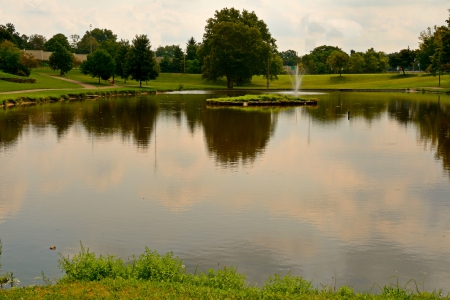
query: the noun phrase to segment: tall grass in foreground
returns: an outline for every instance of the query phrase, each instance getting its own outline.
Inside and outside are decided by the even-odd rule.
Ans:
[[[0,290],[0,299],[450,299],[439,291],[431,293],[419,290],[416,284],[414,289],[408,288],[409,281],[405,286],[395,285],[382,287],[377,294],[369,292],[356,294],[352,288],[345,286],[338,288],[331,286],[314,287],[311,281],[289,274],[283,277],[276,275],[270,277],[262,287],[248,286],[246,282],[245,275],[237,273],[236,269],[225,267],[219,271],[210,270],[206,273],[195,274],[187,273],[181,259],[170,253],[163,255],[146,248],[144,253],[139,256],[133,256],[131,260],[126,263],[121,259],[111,255],[105,256],[97,256],[82,245],[80,252],[71,258],[60,255],[59,267],[65,274],[55,285],[44,278],[45,286],[38,286]]]
[[[111,255],[98,257],[81,244],[81,251],[71,258],[60,255],[59,267],[66,274],[59,281],[57,285],[68,285],[78,283],[98,282],[100,286],[105,285],[111,289],[117,289],[117,285],[122,286],[126,290],[133,286],[139,289],[139,285],[146,285],[150,284],[153,288],[166,290],[169,294],[175,289],[181,289],[180,295],[186,292],[189,298],[206,298],[210,299],[219,298],[254,299],[384,299],[443,299],[449,297],[442,295],[442,291],[436,291],[431,293],[419,290],[417,284],[412,288],[408,288],[409,281],[405,286],[396,285],[381,287],[378,294],[368,293],[355,293],[352,288],[345,286],[339,288],[328,286],[314,287],[311,281],[289,274],[283,277],[276,275],[270,277],[262,287],[247,286],[245,275],[237,273],[233,267],[225,267],[220,270],[210,270],[206,273],[193,274],[187,272],[181,260],[170,252],[163,255],[146,248],[144,253],[138,256],[133,256],[131,260],[126,263],[121,259]]]

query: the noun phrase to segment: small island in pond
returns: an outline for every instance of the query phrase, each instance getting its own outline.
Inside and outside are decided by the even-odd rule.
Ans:
[[[261,94],[259,95],[249,95],[234,97],[221,98],[217,98],[207,99],[207,105],[233,106],[283,106],[306,105],[317,105],[317,98],[307,98],[296,96],[283,95],[275,94]]]

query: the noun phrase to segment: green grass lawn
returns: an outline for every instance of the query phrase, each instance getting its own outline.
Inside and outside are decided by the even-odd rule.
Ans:
[[[319,75],[303,75],[301,88],[306,89],[401,89],[414,88],[418,89],[427,88],[438,88],[438,78],[425,73],[419,74],[400,74],[385,73],[381,74],[345,74],[341,76],[333,74]],[[142,83],[144,87],[151,87],[158,90],[176,90],[181,83],[184,89],[226,89],[226,80],[223,78],[215,82],[210,82],[203,80],[199,74],[193,74],[161,73],[157,79]],[[98,83],[98,79],[88,75],[84,75],[78,70],[73,70],[63,76],[65,77],[95,86],[109,86],[109,82],[101,81],[100,85]],[[279,75],[277,80],[270,82],[270,89],[292,89],[291,79],[289,75]],[[266,89],[266,80],[261,76],[254,76],[251,83],[243,86],[235,86],[234,89]],[[115,78],[116,85],[134,87],[138,87],[140,83],[129,79],[126,83],[122,78]],[[443,75],[441,78],[441,88],[446,89],[450,89],[450,75]],[[48,69],[39,69],[39,73],[56,76],[59,76],[59,72]]]
[[[383,74],[345,74],[341,77],[337,75],[306,75],[302,77],[301,89],[409,89],[418,89],[446,91],[450,89],[450,75],[441,76],[441,88],[438,88],[438,78],[427,74],[399,74],[385,73]],[[27,96],[27,90],[36,89],[62,89],[61,94],[66,94],[79,90],[86,91],[81,85],[58,79],[59,72],[48,69],[33,69],[30,78],[35,78],[38,83],[14,83],[0,80],[0,92],[19,91],[25,91],[19,96]],[[142,88],[161,91],[168,90],[176,90],[180,87],[191,90],[196,89],[226,89],[226,82],[224,78],[214,82],[204,81],[199,74],[179,74],[161,73],[157,79],[142,83]],[[124,81],[120,78],[115,78],[116,86],[110,86],[108,82],[103,81],[99,84],[97,78],[82,74],[79,70],[72,70],[62,77],[98,87],[115,89],[120,88],[138,88],[140,83],[133,80]],[[291,89],[291,79],[289,75],[279,75],[279,79],[271,82],[270,89]],[[251,83],[243,86],[235,86],[235,89],[266,89],[266,80],[261,76],[254,76]],[[11,75],[0,72],[0,77],[14,77]],[[5,99],[5,95],[0,95],[0,99]],[[59,93],[52,91],[52,95]],[[14,97],[12,94],[9,98]]]
[[[80,85],[65,81],[53,78],[48,76],[44,76],[39,74],[40,70],[36,69],[32,71],[29,77],[36,79],[37,83],[17,83],[0,80],[0,92],[18,91],[22,90],[43,89],[77,89],[82,87]],[[10,74],[4,73],[0,71],[0,77],[10,78],[13,77],[19,77]]]

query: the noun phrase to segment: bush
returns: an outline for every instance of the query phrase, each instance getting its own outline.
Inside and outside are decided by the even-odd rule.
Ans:
[[[17,70],[17,75],[22,76],[28,77],[30,74],[30,69],[24,65],[20,63],[18,63],[17,68],[18,72]],[[25,75],[20,75],[23,74]]]
[[[289,275],[287,275],[282,278],[277,274],[273,276],[269,277],[269,278],[262,290],[265,297],[275,299],[281,298],[282,300],[286,296],[291,295],[295,295],[316,294],[317,290],[313,288],[312,282],[306,280],[301,277],[297,277]]]

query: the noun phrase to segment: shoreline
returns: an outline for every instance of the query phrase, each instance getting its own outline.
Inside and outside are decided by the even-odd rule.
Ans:
[[[178,91],[173,89],[129,89],[125,87],[117,87],[109,89],[103,88],[98,88],[94,90],[80,89],[47,89],[27,91],[27,90],[0,93],[0,95],[11,95],[22,94],[15,97],[13,96],[4,100],[0,100],[0,108],[20,106],[31,105],[43,103],[50,103],[74,100],[113,97],[124,97],[157,94]],[[418,90],[419,89],[348,89],[344,88],[334,89],[326,88],[324,89],[301,89],[301,92],[325,92],[364,93],[412,93],[435,94],[443,94],[450,95],[450,91],[434,89],[434,88]],[[210,91],[227,93],[252,92],[266,92],[271,93],[293,91],[290,89],[240,89],[212,89],[184,89],[179,91]],[[40,92],[49,92],[55,95],[33,97]]]

